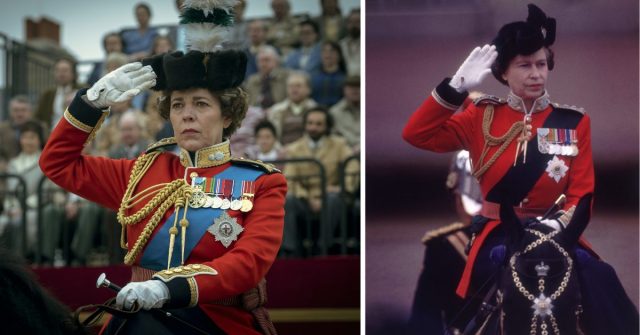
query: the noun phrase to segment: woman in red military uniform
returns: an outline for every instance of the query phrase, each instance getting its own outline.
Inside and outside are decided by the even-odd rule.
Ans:
[[[127,309],[138,306],[144,311],[161,307],[210,334],[271,334],[275,332],[263,306],[266,292],[263,279],[276,257],[282,238],[286,181],[279,171],[266,164],[231,157],[228,138],[239,127],[248,107],[247,95],[239,86],[245,77],[246,57],[243,52],[231,50],[210,50],[191,40],[201,50],[161,55],[138,63],[127,64],[104,77],[89,89],[79,91],[52,134],[39,163],[49,178],[64,188],[85,198],[118,211],[118,220],[123,228],[123,245],[127,250],[124,262],[132,267],[132,280],[117,294],[116,305]],[[117,160],[81,155],[83,145],[91,140],[114,102],[125,101],[148,87],[165,92],[160,107],[161,114],[171,122],[176,137],[159,141],[135,160]],[[212,11],[219,24],[224,25],[224,15],[233,15],[222,9],[186,8],[183,18],[208,18],[201,12]],[[106,333],[114,332],[118,326],[133,333],[136,321],[114,317],[106,328]],[[188,327],[168,322],[164,325],[170,333],[188,333]],[[145,333],[163,333],[149,323],[144,323]],[[175,144],[180,148],[179,157],[164,148]],[[218,45],[219,39],[203,42],[211,46]]]
[[[589,117],[580,108],[563,106],[551,102],[545,87],[549,72],[554,66],[554,56],[550,47],[555,40],[556,20],[548,17],[535,5],[529,5],[529,15],[526,22],[513,22],[502,27],[492,44],[474,49],[452,78],[447,78],[433,90],[431,94],[411,117],[403,132],[404,139],[416,147],[437,152],[445,152],[463,149],[469,150],[475,176],[480,184],[484,201],[480,213],[484,227],[473,237],[467,263],[456,292],[463,298],[477,293],[480,287],[495,271],[497,265],[488,260],[492,246],[502,243],[505,233],[500,225],[499,214],[500,203],[511,203],[520,217],[537,218],[540,222],[557,230],[564,229],[570,221],[576,205],[582,197],[594,192],[594,178]],[[489,73],[511,89],[506,100],[491,96],[484,96],[476,100],[461,112],[454,113],[463,103],[470,89],[480,84]],[[629,313],[621,317],[610,311],[611,324],[635,325],[637,330],[637,312],[628,298],[620,306]],[[594,295],[587,285],[583,285],[583,297],[595,301],[603,297]],[[594,264],[601,267],[601,274],[608,271],[609,265],[583,253]],[[604,280],[624,292],[616,277],[602,275]],[[557,201],[560,209],[551,217],[541,218]],[[590,312],[594,315],[600,313],[585,307],[585,313]]]

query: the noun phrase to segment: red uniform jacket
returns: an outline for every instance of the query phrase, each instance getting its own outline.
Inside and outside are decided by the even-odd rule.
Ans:
[[[514,169],[517,140],[512,141],[479,180],[484,200],[482,214],[492,219],[477,236],[470,252],[468,262],[457,292],[462,296],[466,295],[475,258],[482,243],[491,230],[498,225],[499,204],[503,199],[515,200],[517,213],[523,216],[539,216],[549,209],[560,195],[564,194],[567,199],[562,209],[565,213],[561,220],[566,224],[571,217],[572,209],[583,195],[594,192],[594,180],[589,117],[580,110],[551,104],[546,94],[535,101],[531,115],[532,137],[528,143],[527,160],[524,164],[521,153]],[[436,152],[447,152],[465,149],[469,151],[474,171],[487,162],[501,145],[490,147],[482,162],[479,161],[485,144],[483,132],[483,119],[486,106],[493,106],[494,114],[490,127],[490,134],[495,137],[503,136],[515,122],[523,121],[526,110],[521,99],[513,95],[506,101],[492,97],[483,97],[470,104],[461,112],[456,112],[463,103],[467,95],[458,93],[448,85],[449,80],[445,79],[412,115],[403,132],[403,138],[414,146]],[[557,142],[570,143],[572,139],[578,150],[576,155],[552,154],[538,148],[538,133],[543,134],[548,128],[553,135],[563,135]],[[548,135],[545,139],[556,140]],[[507,176],[510,169],[511,175]]]
[[[225,211],[245,229],[227,248],[212,235],[206,231],[183,264],[203,264],[215,270],[217,274],[195,272],[189,279],[176,277],[167,282],[171,295],[170,308],[188,307],[195,302],[221,329],[230,334],[260,334],[255,329],[252,314],[239,307],[227,306],[215,302],[234,297],[255,287],[265,275],[274,261],[281,244],[286,190],[286,179],[276,171],[267,171],[255,180],[255,193],[252,210],[248,212],[229,210]],[[96,125],[106,113],[93,109],[80,98],[84,92],[80,91],[53,132],[42,154],[40,162],[42,170],[54,182],[69,191],[114,210],[119,208],[127,187],[135,160],[119,160],[81,155],[83,145],[96,130]],[[185,167],[193,164],[187,154],[181,158],[172,153],[162,152],[142,177],[133,195],[150,186],[182,179],[190,186],[193,172],[202,177],[211,177],[229,168],[235,162],[229,161],[228,142],[221,147],[225,154],[224,164],[207,164],[206,154],[196,159],[196,166],[201,166],[204,161],[204,167]],[[131,249],[151,216],[151,214],[137,224],[127,226],[128,249]],[[152,235],[150,241],[174,210],[172,205]],[[129,210],[128,214],[134,213],[145,205],[151,196]],[[139,265],[144,249],[133,261],[134,266]],[[176,248],[173,254],[180,254],[180,249]],[[165,249],[161,257],[167,258]],[[259,163],[253,169],[260,169]]]

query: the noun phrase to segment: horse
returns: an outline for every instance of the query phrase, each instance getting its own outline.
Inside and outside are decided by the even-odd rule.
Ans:
[[[39,284],[27,265],[25,261],[6,249],[0,248],[0,306],[0,318],[2,326],[2,334],[34,334],[76,335],[87,334],[84,329],[76,322],[68,308],[56,299]]]
[[[582,315],[582,299],[576,261],[576,249],[579,238],[585,229],[590,219],[591,193],[581,198],[568,225],[562,230],[555,230],[533,219],[523,223],[516,215],[513,207],[507,204],[501,205],[500,217],[508,236],[507,246],[495,246],[496,253],[505,248],[505,261],[498,277],[496,295],[496,303],[499,308],[497,318],[497,334],[583,334]]]

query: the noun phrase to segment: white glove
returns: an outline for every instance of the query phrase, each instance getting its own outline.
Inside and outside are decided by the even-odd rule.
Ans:
[[[495,60],[498,54],[494,45],[485,45],[481,48],[477,46],[470,54],[460,67],[456,73],[452,78],[449,85],[454,88],[457,92],[461,93],[479,85],[490,72],[491,74],[491,66]]]
[[[106,75],[96,82],[87,92],[87,98],[92,105],[97,108],[103,109],[116,103],[126,101],[141,92],[154,86],[156,81],[156,75],[150,66],[144,66],[139,62],[134,62],[122,66]]]
[[[136,301],[143,309],[148,310],[154,308],[159,308],[163,306],[163,304],[169,300],[169,291],[166,285],[162,282],[158,280],[148,280],[143,282],[133,282],[128,284],[121,289],[117,295],[116,300],[116,307],[127,310],[130,310]]]
[[[564,227],[558,220],[554,219],[547,219],[541,220],[541,217],[537,217],[538,221],[543,224],[548,226],[557,231],[560,230],[564,229]]]

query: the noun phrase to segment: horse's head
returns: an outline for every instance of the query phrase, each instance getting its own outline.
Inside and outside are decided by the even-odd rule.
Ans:
[[[529,220],[523,223],[516,215],[512,205],[501,204],[500,217],[509,237],[506,250],[506,262],[498,287],[498,299],[502,301],[502,315],[505,334],[536,333],[549,333],[576,334],[577,313],[580,309],[580,295],[573,254],[579,238],[588,223],[590,217],[591,193],[580,200],[568,225],[564,230],[557,231],[534,220]]]

